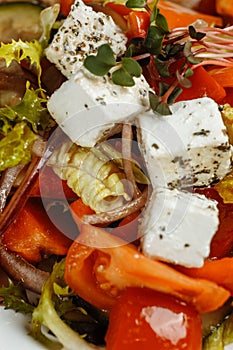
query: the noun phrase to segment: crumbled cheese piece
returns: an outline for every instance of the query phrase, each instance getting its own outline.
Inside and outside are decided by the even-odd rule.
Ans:
[[[231,162],[232,150],[224,123],[217,105],[212,99],[204,97],[199,99],[175,103],[171,108],[172,114],[167,116],[163,116],[155,114],[151,111],[143,114],[138,118],[138,123],[140,127],[139,139],[140,147],[144,156],[147,165],[149,176],[154,187],[175,187],[184,188],[188,186],[205,186],[210,184],[217,180],[222,179],[231,169]]]
[[[94,54],[97,52],[99,46],[108,43],[116,56],[120,56],[125,52],[127,39],[125,35],[121,30],[114,22],[112,18],[101,12],[95,12],[91,7],[84,4],[82,0],[75,0],[70,12],[57,32],[48,48],[45,50],[47,58],[56,65],[59,70],[68,78],[78,71],[82,65],[87,55]]]
[[[134,78],[136,84],[131,87],[126,87],[113,84],[110,77],[107,75],[103,77],[94,76],[83,67],[76,75],[71,77],[68,81],[64,82],[60,88],[56,90],[49,100],[47,105],[49,112],[63,130],[70,138],[74,142],[84,147],[93,147],[115,124],[124,121],[133,119],[135,115],[149,108],[149,100],[148,93],[150,88],[144,77]]]
[[[140,232],[143,252],[146,256],[190,267],[199,267],[203,265],[205,259],[209,254],[211,241],[218,228],[219,223],[217,202],[206,198],[205,196],[175,189],[158,188],[153,191],[147,207],[144,212],[142,220],[140,224]]]

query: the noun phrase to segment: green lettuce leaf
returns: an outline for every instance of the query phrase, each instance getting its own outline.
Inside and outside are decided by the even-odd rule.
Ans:
[[[204,339],[203,348],[203,350],[224,350],[224,347],[229,344],[233,342],[233,312],[231,315],[226,318],[224,322],[221,323],[209,336]]]
[[[33,311],[34,307],[34,306],[29,303],[25,289],[20,284],[16,285],[15,286],[9,278],[8,282],[8,286],[4,286],[0,287],[0,295],[3,299],[3,304],[6,310],[7,309],[13,309],[14,311],[22,313],[31,315]]]
[[[40,97],[41,89],[34,90],[30,88],[29,82],[27,82],[25,94],[20,104],[12,107],[6,107],[0,109],[0,131],[4,136],[8,133],[15,124],[23,121],[27,123],[32,129],[35,133],[39,133],[39,131],[44,131],[51,126],[51,118],[45,106],[46,99]]]
[[[50,348],[57,348],[59,344],[64,346],[65,349],[70,350],[87,350],[100,349],[99,347],[92,345],[87,342],[76,332],[62,320],[56,308],[59,300],[63,296],[67,297],[69,294],[67,287],[64,281],[64,275],[65,259],[60,262],[55,264],[52,273],[45,283],[42,292],[38,306],[34,309],[32,317],[32,328],[31,335],[38,340]],[[42,331],[43,326],[47,328],[56,338],[57,342],[55,342],[45,335]],[[69,310],[71,306],[69,302],[65,304],[67,309]]]
[[[43,54],[43,50],[42,46],[40,42],[36,40],[30,42],[26,41],[25,42],[20,39],[18,41],[12,40],[12,42],[7,44],[1,43],[0,48],[0,57],[4,57],[6,64],[7,68],[9,66],[13,60],[15,60],[19,63],[25,59],[29,60],[31,66],[34,66],[38,74],[38,78],[40,82],[41,70],[41,68],[40,61]]]
[[[31,150],[33,142],[36,140],[36,136],[24,122],[15,125],[13,129],[3,138],[0,141],[0,172],[8,168],[15,166],[20,163],[27,164],[31,159]]]

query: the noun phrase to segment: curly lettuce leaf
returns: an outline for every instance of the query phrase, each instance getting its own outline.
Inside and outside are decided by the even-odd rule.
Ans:
[[[15,286],[9,278],[8,282],[8,286],[4,286],[0,287],[0,295],[3,299],[3,304],[6,310],[7,309],[13,309],[14,311],[22,313],[26,315],[27,314],[31,315],[34,309],[34,306],[29,303],[25,289],[20,284],[16,285]]]
[[[12,40],[12,42],[7,44],[2,43],[0,46],[0,57],[4,57],[6,64],[7,68],[9,66],[13,60],[15,60],[19,63],[27,58],[30,62],[31,66],[35,66],[36,69],[38,73],[38,77],[40,80],[41,72],[41,68],[40,61],[43,54],[43,50],[42,46],[40,42],[36,40],[30,42],[26,41],[25,42],[20,39],[18,41]]]
[[[58,342],[67,350],[86,350],[101,349],[88,343],[76,332],[62,320],[56,309],[57,300],[59,299],[61,291],[67,295],[68,291],[64,283],[64,274],[65,260],[60,261],[62,262],[56,263],[50,276],[45,283],[42,292],[38,306],[34,309],[32,317],[32,328],[31,335],[38,340],[50,348],[58,345],[51,340],[51,337],[47,337],[42,330],[44,325],[56,338]],[[68,309],[70,308],[70,304],[68,304]],[[55,294],[59,292],[59,295]]]
[[[31,161],[31,150],[33,142],[36,140],[36,136],[24,122],[15,125],[13,129],[3,138],[0,141],[0,172],[8,168],[18,165],[19,163],[26,164]]]
[[[27,123],[32,129],[36,133],[42,130],[43,131],[49,127],[51,122],[51,118],[45,106],[46,99],[40,97],[41,89],[34,90],[30,88],[29,82],[27,82],[25,94],[20,104],[12,107],[6,107],[0,109],[0,131],[4,136],[11,130],[12,126],[18,123],[23,121]]]

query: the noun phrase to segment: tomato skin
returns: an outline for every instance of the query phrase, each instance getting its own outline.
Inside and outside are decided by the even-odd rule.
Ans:
[[[127,21],[128,29],[128,30],[126,34],[129,40],[133,38],[145,38],[150,24],[150,14],[147,12],[136,11],[132,11],[126,16],[125,17]]]
[[[60,12],[65,16],[67,16],[69,14],[71,7],[74,2],[74,0],[60,0]]]
[[[202,189],[196,189],[196,193],[204,194],[207,198],[216,200],[218,202],[219,218],[220,223],[219,224],[218,229],[213,238],[211,242],[209,258],[220,258],[232,255],[233,245],[233,203],[224,203],[222,199],[219,194],[215,188],[204,188]]]
[[[122,16],[128,15],[132,10],[124,5],[122,4],[111,2],[107,2],[105,6],[113,10]]]
[[[127,288],[111,310],[109,327],[106,336],[106,350],[177,350],[202,350],[202,326],[200,316],[194,308],[179,300],[169,295],[142,288]]]

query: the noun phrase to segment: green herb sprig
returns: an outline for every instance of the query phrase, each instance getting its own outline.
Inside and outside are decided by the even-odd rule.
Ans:
[[[111,78],[114,84],[118,85],[132,87],[135,83],[133,77],[140,77],[141,73],[142,73],[142,69],[138,62],[130,57],[123,57],[121,62],[117,62],[115,58],[114,54],[111,48],[108,44],[102,44],[98,49],[97,55],[91,55],[86,58],[84,62],[84,66],[93,74],[99,76],[103,76],[107,74],[114,66],[114,69],[111,74]]]

